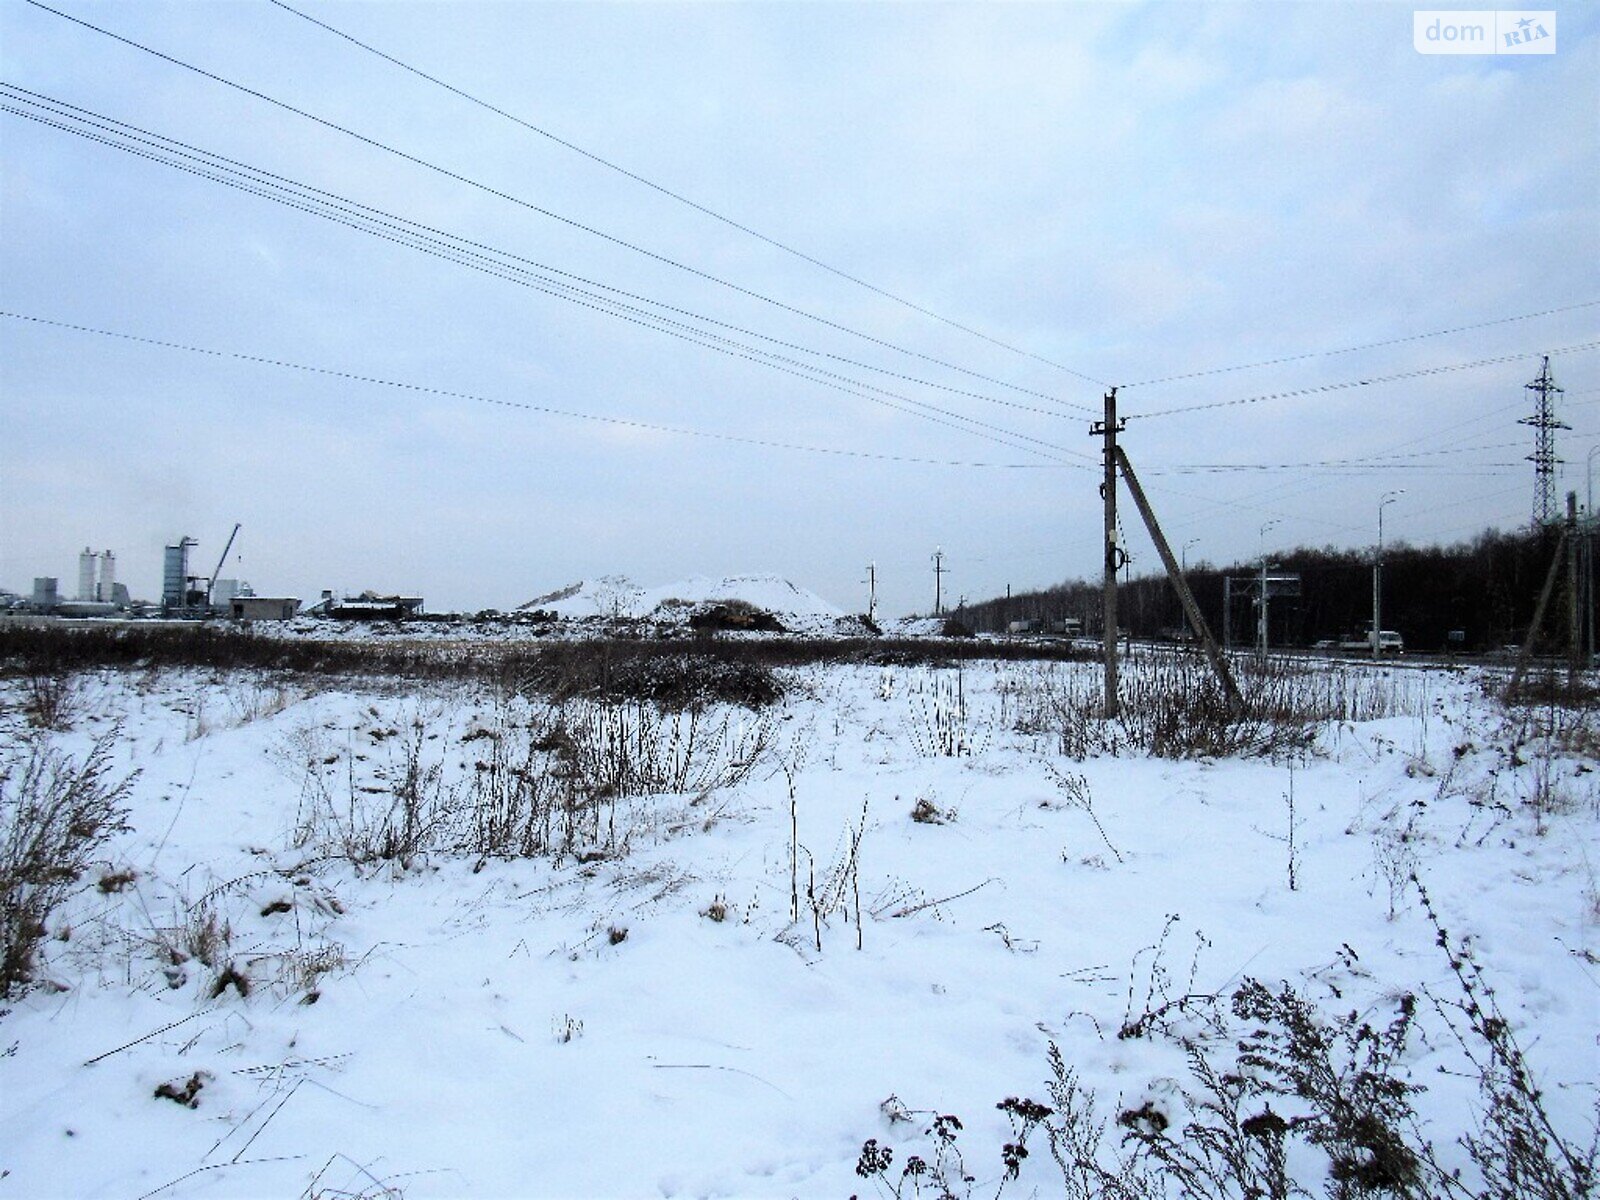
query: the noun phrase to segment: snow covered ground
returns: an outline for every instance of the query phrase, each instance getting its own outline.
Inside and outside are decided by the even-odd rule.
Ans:
[[[1404,874],[1417,869],[1453,938],[1470,939],[1565,1128],[1583,1132],[1600,1075],[1600,810],[1592,759],[1532,743],[1467,673],[1403,671],[1386,683],[1396,716],[1324,730],[1315,755],[1286,760],[1065,759],[1049,732],[1018,732],[1018,709],[1041,675],[1090,667],[969,664],[958,681],[966,712],[954,715],[955,670],[835,666],[787,672],[788,698],[763,713],[706,713],[692,753],[670,720],[646,729],[669,769],[687,753],[699,780],[735,779],[704,794],[660,793],[621,800],[568,855],[514,860],[432,851],[401,862],[354,864],[338,850],[402,790],[461,801],[500,743],[542,716],[469,687],[327,686],[244,675],[106,673],[85,686],[82,715],[55,742],[76,754],[119,722],[118,764],[136,771],[130,825],[52,927],[38,985],[0,1016],[0,1197],[400,1196],[417,1197],[867,1196],[874,1189],[853,1170],[865,1138],[917,1150],[917,1124],[890,1120],[895,1106],[960,1115],[974,1195],[994,1195],[1009,1127],[997,1100],[1043,1093],[1051,1041],[1108,1106],[1172,1105],[1184,1063],[1170,1040],[1116,1036],[1122,1024],[1180,994],[1228,993],[1245,977],[1290,984],[1328,1009],[1388,1014],[1402,992],[1453,993],[1448,964]],[[1428,1131],[1453,1162],[1477,1101],[1458,1048],[1426,1005],[1408,1059]],[[1041,1150],[1025,1165],[1014,1194],[1059,1194],[1055,1167]],[[0,691],[8,746],[22,734],[19,683]],[[613,820],[625,853],[603,853]],[[195,1106],[154,1095],[170,1083]]]
[[[682,624],[690,613],[701,606],[739,601],[776,616],[790,632],[829,631],[844,613],[812,592],[776,575],[758,574],[715,578],[703,576],[650,588],[641,587],[622,575],[578,582],[527,602],[521,608],[549,612],[569,621],[590,618],[632,618]]]

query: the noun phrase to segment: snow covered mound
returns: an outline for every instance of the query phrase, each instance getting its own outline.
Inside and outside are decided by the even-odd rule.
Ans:
[[[643,590],[626,577],[619,575],[579,582],[535,598],[520,606],[518,610],[541,610],[568,619],[579,619],[587,617],[635,617],[643,614],[638,611]]]
[[[771,573],[720,577],[698,576],[646,590],[624,576],[609,576],[591,581],[583,581],[532,600],[521,606],[525,610],[545,610],[563,618],[610,617],[641,618],[669,624],[686,623],[691,616],[712,606],[739,602],[774,616],[787,631],[798,632],[828,630],[845,614],[812,592]]]

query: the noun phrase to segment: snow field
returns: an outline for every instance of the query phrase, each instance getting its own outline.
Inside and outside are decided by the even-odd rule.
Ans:
[[[58,919],[38,986],[0,1020],[0,1196],[92,1197],[382,1194],[433,1196],[847,1196],[872,1190],[852,1169],[868,1136],[915,1153],[914,1130],[879,1109],[892,1094],[908,1108],[959,1114],[966,1160],[986,1196],[999,1180],[1003,1096],[1042,1095],[1051,1040],[1105,1104],[1173,1103],[1183,1054],[1162,1038],[1118,1039],[1120,1025],[1183,993],[1229,992],[1244,976],[1292,984],[1332,1012],[1359,1008],[1386,1020],[1398,995],[1424,987],[1450,999],[1448,967],[1411,891],[1390,881],[1416,867],[1454,937],[1471,939],[1566,1128],[1583,1129],[1600,1075],[1600,836],[1592,763],[1562,751],[1550,759],[1558,812],[1529,813],[1543,777],[1531,750],[1469,675],[1406,675],[1403,715],[1325,731],[1317,754],[1295,761],[1064,760],[1048,734],[1019,734],[999,692],[1035,672],[1090,669],[977,665],[962,670],[963,714],[950,710],[952,669],[832,667],[791,671],[760,762],[740,784],[703,796],[646,795],[619,805],[626,855],[506,861],[433,851],[400,864],[352,864],[304,837],[308,744],[337,757],[334,795],[377,803],[402,764],[401,737],[372,735],[424,720],[443,787],[466,787],[483,746],[462,738],[493,723],[493,698],[470,688],[300,684],[250,676],[104,674],[86,688],[84,716],[58,741],[81,754],[98,731],[122,722],[121,763],[137,771],[131,826],[104,857],[138,876],[121,892],[87,887]],[[1474,1092],[1446,1030],[1427,1008],[1410,1063],[1433,1139],[1445,1150],[1471,1119]],[[211,996],[219,970],[191,958],[174,980],[167,953],[208,912],[229,928],[225,955],[252,984]],[[805,896],[813,870],[842,900],[814,921]],[[860,951],[845,861],[859,828]],[[801,920],[791,923],[791,781],[797,837]],[[1021,1183],[1050,1195],[1054,1166],[1037,1152]],[[193,1110],[152,1092],[202,1076]],[[21,733],[14,695],[7,695],[7,742]],[[1291,785],[1297,887],[1288,886]],[[943,823],[911,819],[923,799]]]

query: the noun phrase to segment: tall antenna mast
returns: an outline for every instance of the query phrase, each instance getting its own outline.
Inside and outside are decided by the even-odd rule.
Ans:
[[[1570,426],[1555,419],[1554,400],[1565,392],[1555,384],[1550,370],[1549,357],[1544,355],[1540,373],[1536,380],[1525,385],[1525,389],[1534,393],[1537,400],[1533,416],[1520,419],[1518,423],[1531,426],[1535,429],[1535,451],[1527,458],[1535,465],[1535,485],[1532,519],[1534,529],[1542,529],[1557,523],[1561,518],[1556,499],[1555,468],[1560,462],[1555,453],[1555,430],[1570,430]]]

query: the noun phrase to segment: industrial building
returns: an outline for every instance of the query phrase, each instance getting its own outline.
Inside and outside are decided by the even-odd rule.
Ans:
[[[210,577],[191,573],[190,551],[200,544],[187,534],[163,549],[160,616],[197,620],[221,616],[243,621],[292,619],[301,609],[298,597],[257,595],[247,581],[218,578],[242,526],[235,524]],[[71,598],[63,594],[58,576],[34,577],[31,597],[0,598],[0,608],[13,608],[62,617],[108,616],[120,613],[141,616],[156,616],[156,607],[147,603],[133,604],[127,586],[117,581],[117,556],[109,549],[98,551],[86,546],[79,554],[77,586]],[[366,592],[344,616],[365,619],[380,617],[399,619],[421,608],[421,597],[378,597]]]
[[[163,610],[170,612],[187,608],[204,602],[204,592],[193,586],[199,581],[189,574],[188,559],[189,550],[198,544],[192,537],[184,536],[176,543],[165,546],[163,564],[163,579],[161,603]]]
[[[79,556],[79,570],[77,594],[74,600],[68,601],[57,599],[56,605],[86,611],[82,606],[109,606],[113,609],[129,607],[131,601],[127,587],[116,582],[116,556],[110,549],[97,552],[86,546]]]
[[[355,597],[336,598],[331,590],[324,590],[320,599],[306,608],[307,615],[331,617],[335,619],[368,621],[381,620],[401,621],[419,614],[423,608],[423,598],[418,596],[384,595],[367,589]]]
[[[274,620],[290,620],[296,615],[300,606],[300,599],[291,597],[263,597],[245,593],[231,595],[228,602],[228,612],[233,619],[241,621]]]
[[[79,556],[77,588],[71,597],[62,594],[59,577],[34,577],[31,596],[25,606],[36,613],[70,617],[106,616],[131,608],[131,599],[127,587],[116,581],[116,555],[109,549],[97,552],[86,546]]]

